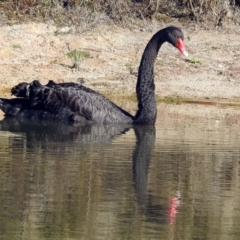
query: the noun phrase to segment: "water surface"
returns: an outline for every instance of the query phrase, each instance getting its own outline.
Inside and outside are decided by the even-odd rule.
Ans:
[[[155,127],[148,126],[136,127],[121,125],[101,125],[85,126],[50,123],[22,122],[11,119],[5,119],[0,122],[0,134],[1,138],[0,157],[0,238],[7,239],[135,239],[240,239],[240,175],[239,166],[240,160],[239,109],[192,105],[170,105],[160,104],[158,119]]]

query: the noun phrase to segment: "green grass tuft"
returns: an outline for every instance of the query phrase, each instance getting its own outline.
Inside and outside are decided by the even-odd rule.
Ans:
[[[73,64],[72,68],[79,68],[80,63],[84,60],[83,59],[89,58],[90,57],[90,53],[85,51],[77,50],[73,50],[75,51],[71,51],[67,53],[67,56],[71,59],[73,60]]]
[[[169,104],[180,104],[184,102],[184,99],[179,96],[175,95],[171,95],[173,96],[167,96],[163,98],[157,97],[157,102],[163,102]]]
[[[11,46],[15,49],[22,49],[22,48],[19,44],[15,44]]]
[[[202,60],[196,57],[192,56],[189,57],[189,58],[184,61],[186,61],[193,64],[202,64]]]

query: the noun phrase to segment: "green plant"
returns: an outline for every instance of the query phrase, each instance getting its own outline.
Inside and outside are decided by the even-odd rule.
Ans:
[[[186,61],[190,63],[197,64],[201,64],[202,62],[202,60],[196,57],[192,56],[189,57],[189,58],[184,61]]]
[[[125,65],[129,70],[131,75],[132,73],[133,75],[133,71],[134,69],[133,64],[129,63],[126,63]]]
[[[15,44],[11,46],[15,49],[22,49],[22,48],[19,44]]]
[[[166,103],[171,104],[180,104],[184,102],[184,99],[179,96],[175,95],[170,95],[172,96],[167,96],[163,98],[157,98],[157,101]]]
[[[54,59],[56,60],[53,60],[49,63],[52,64],[58,64],[58,60]]]
[[[90,57],[90,53],[85,51],[75,50],[73,51],[71,51],[67,53],[67,56],[71,59],[73,60],[73,64],[72,68],[79,68],[80,62],[84,60],[82,59],[88,58]]]

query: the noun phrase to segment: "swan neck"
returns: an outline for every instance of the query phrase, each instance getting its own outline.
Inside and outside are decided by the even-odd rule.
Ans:
[[[155,124],[157,112],[155,96],[154,72],[154,66],[157,55],[160,48],[164,41],[160,33],[154,35],[147,45],[144,51],[141,61],[138,74],[138,79],[136,88],[138,103],[138,110],[135,118],[135,122],[141,124]]]

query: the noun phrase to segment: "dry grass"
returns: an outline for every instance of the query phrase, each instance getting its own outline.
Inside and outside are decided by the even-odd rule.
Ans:
[[[52,21],[58,25],[81,24],[98,24],[102,22],[111,21],[127,24],[129,22],[134,23],[133,19],[141,18],[139,19],[154,18],[164,21],[164,16],[181,18],[201,22],[210,20],[216,25],[221,25],[226,17],[231,18],[238,22],[236,13],[238,10],[240,4],[240,0],[117,0],[37,0],[0,0],[0,12],[2,16],[0,24],[11,24],[29,21]]]

